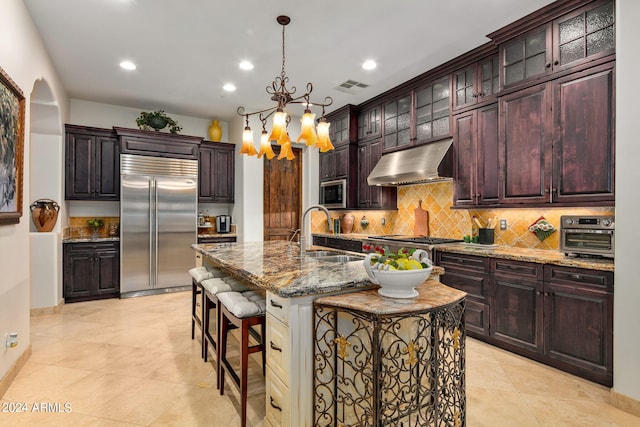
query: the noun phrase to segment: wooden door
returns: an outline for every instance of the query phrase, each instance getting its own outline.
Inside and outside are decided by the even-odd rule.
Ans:
[[[264,220],[264,240],[287,240],[291,238],[293,232],[301,227],[300,221],[301,213],[302,165],[302,149],[292,148],[295,156],[293,160],[278,160],[275,156],[271,161],[264,157],[264,188],[264,201],[263,206]],[[273,146],[275,152],[279,152],[279,146]]]

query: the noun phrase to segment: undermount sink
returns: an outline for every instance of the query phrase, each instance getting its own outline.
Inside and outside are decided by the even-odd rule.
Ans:
[[[329,255],[331,256],[317,257],[318,261],[324,262],[341,263],[345,263],[353,261],[360,261],[364,260],[364,257],[357,256],[353,255]]]

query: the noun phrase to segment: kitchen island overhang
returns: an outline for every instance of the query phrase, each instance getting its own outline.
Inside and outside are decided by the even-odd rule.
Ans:
[[[227,243],[191,245],[193,249],[201,255],[204,265],[223,269],[229,274],[267,291],[266,344],[266,410],[265,425],[272,427],[283,425],[309,426],[314,425],[313,415],[314,409],[314,302],[317,298],[341,294],[352,299],[360,290],[375,293],[377,286],[370,282],[361,261],[330,263],[307,257],[301,257],[298,244],[282,241]],[[445,286],[436,281],[430,280],[424,284],[437,283],[438,292],[446,291],[463,306],[466,293]],[[456,416],[465,420],[464,402]],[[461,313],[460,336],[464,343],[464,326]],[[443,274],[443,270],[438,267],[433,273]],[[434,309],[433,304],[426,304],[425,309]],[[463,370],[464,357],[458,359]],[[396,300],[400,305],[405,304],[400,300]]]

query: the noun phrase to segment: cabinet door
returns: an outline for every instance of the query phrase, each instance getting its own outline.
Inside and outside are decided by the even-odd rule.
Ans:
[[[450,105],[449,101],[450,93],[449,76],[431,84],[423,87],[416,90],[414,95],[415,123],[415,144],[417,144],[441,138],[451,134],[450,123]]]
[[[553,28],[554,45],[553,50],[553,68],[554,72],[579,65],[615,53],[615,30],[614,26],[615,20],[614,1],[607,0],[597,2],[591,5],[583,7],[554,21]]]
[[[614,65],[607,65],[590,70],[588,74],[576,73],[554,82],[554,118],[556,132],[554,144],[553,198],[554,202],[579,202],[614,201],[614,129],[615,125],[614,102]]]
[[[538,353],[543,353],[543,281],[524,279],[515,275],[505,276],[494,274],[491,279],[491,300],[490,305],[492,309],[490,313],[491,337],[504,342],[513,346]]]
[[[410,94],[385,104],[384,107],[384,113],[383,131],[384,137],[383,150],[387,151],[408,146],[411,144],[411,110],[412,100]]]
[[[94,276],[94,293],[97,295],[119,293],[120,289],[119,282],[120,281],[119,274],[119,251],[115,250],[96,250],[95,255]]]
[[[117,138],[109,137],[95,136],[95,176],[94,180],[95,190],[95,199],[100,200],[119,200],[120,196],[120,178],[119,165],[120,161],[119,156],[119,143]]]
[[[335,171],[334,150],[327,152],[323,153],[319,153],[319,163],[320,181],[329,180],[335,177]]]
[[[213,172],[213,198],[214,202],[231,203],[234,201],[234,150],[226,149],[214,149],[213,156],[215,168]]]
[[[552,72],[551,63],[552,53],[550,49],[552,33],[550,24],[532,30],[521,36],[502,45],[500,49],[500,56],[502,75],[502,86],[506,88],[533,78],[542,76]]]
[[[64,249],[64,268],[63,272],[64,292],[64,300],[71,301],[78,298],[88,297],[92,294],[94,281],[94,253],[93,249],[71,251],[66,245]]]
[[[95,175],[96,171],[95,162],[95,137],[85,134],[66,133],[66,170],[65,199],[86,200],[91,200],[95,198]]]
[[[368,171],[364,177],[364,181],[369,191],[368,207],[377,208],[382,207],[382,199],[383,187],[379,186],[369,186],[366,180],[368,176],[380,159],[382,155],[381,142],[379,141],[374,141],[368,144]]]
[[[370,187],[367,182],[367,178],[371,170],[369,165],[370,159],[370,149],[368,143],[358,145],[358,207],[368,207],[370,198]]]
[[[476,83],[477,76],[476,70],[476,66],[475,64],[454,73],[453,78],[453,104],[455,109],[474,104],[477,102],[478,92],[477,94]]]
[[[548,85],[543,84],[502,97],[500,101],[500,114],[503,119],[500,128],[500,169],[502,173],[500,203],[534,203],[541,204],[549,202],[552,148],[551,143],[551,116]]]
[[[335,171],[334,176],[337,178],[346,178],[348,175],[350,165],[349,162],[349,146],[343,146],[343,147],[335,149],[333,158],[335,165],[334,169]]]
[[[477,164],[477,203],[481,205],[497,203],[499,196],[499,148],[498,115],[498,103],[477,109],[477,151],[478,155]]]
[[[553,284],[547,284],[545,291],[545,351],[548,357],[579,369],[578,374],[610,386],[612,385],[613,351],[613,294],[580,286],[572,286]]]
[[[477,110],[472,111],[457,115],[453,117],[454,177],[454,202],[456,206],[472,205],[476,205],[476,185],[478,161],[477,154]]]
[[[358,139],[359,141],[377,137],[381,135],[381,130],[382,128],[381,123],[382,119],[380,106],[376,106],[362,111],[358,116]]]
[[[479,62],[478,67],[478,73],[477,84],[478,88],[477,95],[477,100],[480,102],[487,101],[494,98],[500,90],[499,77],[499,55],[495,55]]]
[[[199,174],[198,191],[199,202],[207,202],[212,201],[213,195],[213,186],[212,186],[214,170],[213,150],[212,149],[201,146],[199,152],[199,166],[198,170]]]

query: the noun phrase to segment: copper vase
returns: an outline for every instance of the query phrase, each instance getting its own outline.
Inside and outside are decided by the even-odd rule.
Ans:
[[[39,199],[31,204],[30,209],[32,213],[32,219],[38,232],[50,232],[55,226],[60,208],[58,204],[54,201],[49,199]]]
[[[351,233],[353,228],[354,222],[354,217],[351,213],[346,213],[342,215],[341,220],[341,232],[346,234]]]

